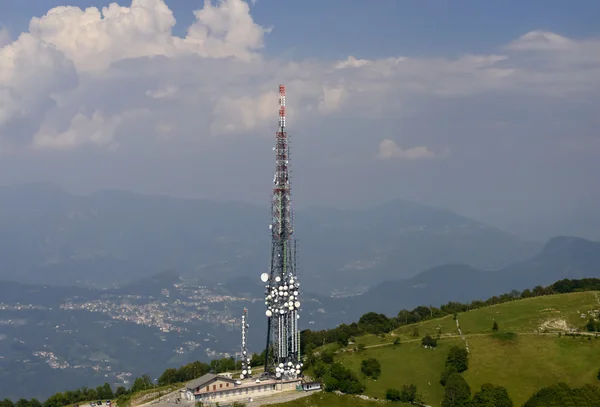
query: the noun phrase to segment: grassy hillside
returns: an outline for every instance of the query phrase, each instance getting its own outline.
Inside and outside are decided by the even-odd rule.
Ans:
[[[521,405],[535,392],[541,388],[562,381],[577,387],[587,383],[598,383],[596,375],[600,366],[600,339],[593,336],[575,337],[560,335],[556,332],[584,327],[590,314],[598,315],[600,309],[599,292],[583,292],[525,299],[479,309],[459,314],[458,320],[470,350],[469,370],[463,375],[475,393],[483,383],[505,386],[516,405]],[[339,352],[336,359],[360,375],[360,364],[363,359],[374,357],[381,362],[382,376],[375,381],[365,379],[367,386],[366,394],[373,397],[384,398],[386,389],[393,387],[398,388],[405,384],[415,384],[429,405],[440,405],[444,390],[439,381],[448,350],[452,345],[465,343],[458,335],[456,323],[452,316],[402,327],[382,338],[372,335],[356,338],[356,343],[367,345],[366,349],[359,352]],[[427,334],[436,336],[440,327],[441,333],[436,350],[421,348],[420,338]],[[492,325],[495,319],[501,329],[493,334]],[[401,345],[391,344],[397,337],[401,337]],[[414,328],[418,329],[419,337],[414,336]]]
[[[582,328],[591,314],[598,315],[600,311],[600,293],[592,291],[528,298],[478,309],[459,314],[458,319],[463,334],[475,334],[490,333],[494,319],[499,325],[500,331],[507,332],[529,333],[566,331],[570,328]],[[416,327],[420,337],[427,335],[435,336],[440,331],[442,337],[454,336],[458,335],[456,322],[450,314],[449,316],[404,326],[383,337],[367,335],[355,339],[357,344],[372,345],[392,343],[398,335],[402,341],[414,339],[413,332]]]
[[[330,393],[317,393],[310,396],[285,403],[269,405],[275,407],[370,407],[381,406],[381,402],[370,400],[364,400],[355,396],[343,396]],[[409,404],[403,403],[394,403],[393,407],[414,407]]]

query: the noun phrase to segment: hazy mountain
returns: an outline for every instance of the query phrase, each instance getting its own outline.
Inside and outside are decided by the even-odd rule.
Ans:
[[[260,273],[268,269],[270,252],[269,209],[239,202],[216,202],[141,195],[119,191],[103,191],[87,196],[72,195],[52,184],[31,184],[0,188],[0,256],[3,260],[0,278],[48,284],[121,285],[167,270],[174,270],[179,276],[200,278],[205,284],[221,283],[242,276],[258,280]],[[298,240],[298,267],[305,290],[325,294],[335,291],[363,291],[385,280],[409,277],[429,268],[450,263],[466,263],[478,268],[491,269],[505,266],[511,262],[529,257],[539,249],[538,245],[448,211],[405,201],[396,201],[374,208],[353,211],[322,208],[307,209],[296,213],[296,236]]]
[[[446,265],[427,270],[410,279],[383,282],[363,295],[353,298],[353,302],[360,302],[363,308],[393,315],[403,308],[411,309],[419,305],[438,305],[451,301],[470,301],[478,299],[483,300],[515,289],[521,290],[539,285],[545,286],[564,278],[577,279],[587,277],[600,277],[600,243],[574,237],[557,237],[548,241],[540,253],[526,261],[516,263],[496,271],[483,271],[467,265]],[[362,312],[347,315],[351,320]],[[354,311],[353,306],[347,309]]]

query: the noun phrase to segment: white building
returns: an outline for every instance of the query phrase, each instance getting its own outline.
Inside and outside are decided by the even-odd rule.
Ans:
[[[301,379],[289,380],[281,380],[269,379],[260,381],[258,380],[247,379],[243,381],[236,380],[226,376],[211,374],[209,373],[186,384],[187,389],[186,394],[193,395],[194,401],[211,402],[219,402],[241,400],[270,396],[279,392],[289,390],[296,390],[301,384]]]

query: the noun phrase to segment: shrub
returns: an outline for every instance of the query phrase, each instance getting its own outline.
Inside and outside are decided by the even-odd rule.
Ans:
[[[381,368],[380,364],[378,360],[374,358],[368,358],[370,359],[363,360],[361,364],[361,372],[367,376],[376,379],[381,375]]]
[[[386,400],[392,401],[393,402],[400,401],[401,392],[397,389],[388,389],[386,392]]]
[[[426,336],[422,338],[422,346],[426,346],[435,348],[437,345],[437,340],[433,338],[429,335],[426,335]]]

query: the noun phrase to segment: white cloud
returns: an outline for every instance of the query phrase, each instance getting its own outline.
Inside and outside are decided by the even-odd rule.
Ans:
[[[176,21],[172,12],[162,0],[133,0],[129,8],[114,3],[100,9],[93,7],[83,10],[77,7],[55,7],[41,18],[33,17],[30,23],[29,30],[34,37],[54,46],[72,60],[80,70],[91,70],[106,69],[111,63],[122,59],[161,55],[172,57],[191,53],[207,57],[236,57],[244,59],[251,59],[257,55],[253,52],[263,47],[264,35],[268,30],[255,24],[249,13],[249,6],[244,0],[221,0],[215,7],[210,0],[205,0],[204,7],[194,12],[196,20],[189,28],[186,38],[179,38],[171,33]]]
[[[49,97],[50,93],[65,91],[77,85],[77,78],[75,70],[71,62],[61,53],[48,44],[37,39],[28,33],[24,33],[15,41],[0,48],[0,128],[14,118],[26,118],[37,112],[44,105],[52,102]]]
[[[379,145],[379,149],[378,158],[385,160],[392,159],[403,159],[414,160],[432,158],[443,156],[449,154],[448,150],[440,155],[430,150],[425,146],[419,146],[406,149],[401,148],[395,141],[388,139],[383,139]]]
[[[323,89],[323,94],[322,98],[319,102],[318,107],[319,112],[324,113],[328,113],[333,112],[340,109],[342,105],[344,98],[345,90],[341,87],[331,87],[325,86]]]
[[[537,31],[532,31],[524,35],[507,45],[508,50],[530,51],[533,50],[561,50],[570,49],[577,46],[576,42],[565,37],[554,33],[536,30]]]
[[[189,27],[185,41],[196,46],[191,48],[202,55],[217,57],[235,56],[239,58],[248,59],[255,57],[254,51],[261,49],[264,45],[264,34],[271,30],[255,24],[250,14],[249,6],[244,0],[228,0],[220,2],[217,6],[213,6],[210,0],[205,0],[204,7],[194,12],[197,21]]]
[[[122,114],[111,117],[106,117],[102,112],[96,111],[89,116],[81,113],[76,114],[72,119],[68,128],[64,131],[60,131],[47,125],[43,126],[40,130],[34,137],[34,147],[40,149],[70,149],[77,146],[89,144],[106,147],[113,149],[118,147],[118,143],[115,139],[115,135],[119,127],[125,120],[138,119],[148,115],[148,112],[142,111],[129,111]]]
[[[254,130],[267,124],[277,117],[278,93],[274,91],[268,91],[255,97],[243,96],[236,98],[226,96],[218,101],[213,112],[215,117],[212,127],[213,134],[233,133]]]
[[[131,122],[131,131],[155,131],[155,137],[150,136],[143,141],[192,138],[196,141],[218,135],[248,133],[272,134],[267,131],[275,125],[277,112],[277,85],[282,82],[288,85],[288,124],[312,124],[326,117],[331,120],[342,117],[355,124],[373,121],[374,133],[365,135],[373,147],[381,140],[378,126],[408,117],[430,114],[435,104],[451,106],[477,98],[493,101],[500,96],[518,101],[534,97],[544,101],[549,95],[558,100],[592,98],[600,92],[600,41],[574,40],[551,32],[532,31],[494,52],[450,58],[431,58],[400,56],[369,60],[352,56],[340,61],[313,59],[293,62],[280,59],[266,59],[261,53],[268,28],[260,26],[253,20],[248,2],[241,0],[206,1],[201,9],[194,12],[195,19],[182,39],[172,33],[176,18],[163,0],[133,0],[130,7],[113,4],[104,8],[56,7],[40,18],[31,18],[29,32],[0,49],[0,138],[20,137],[21,143],[33,145],[39,149],[74,148],[85,145],[116,148],[143,137],[126,137],[120,127]],[[436,156],[432,151],[458,150],[449,138],[425,143],[417,138],[406,141],[421,147],[402,149],[391,140],[385,140],[379,145],[381,158],[424,158]],[[143,121],[128,120],[128,112],[149,112]]]

